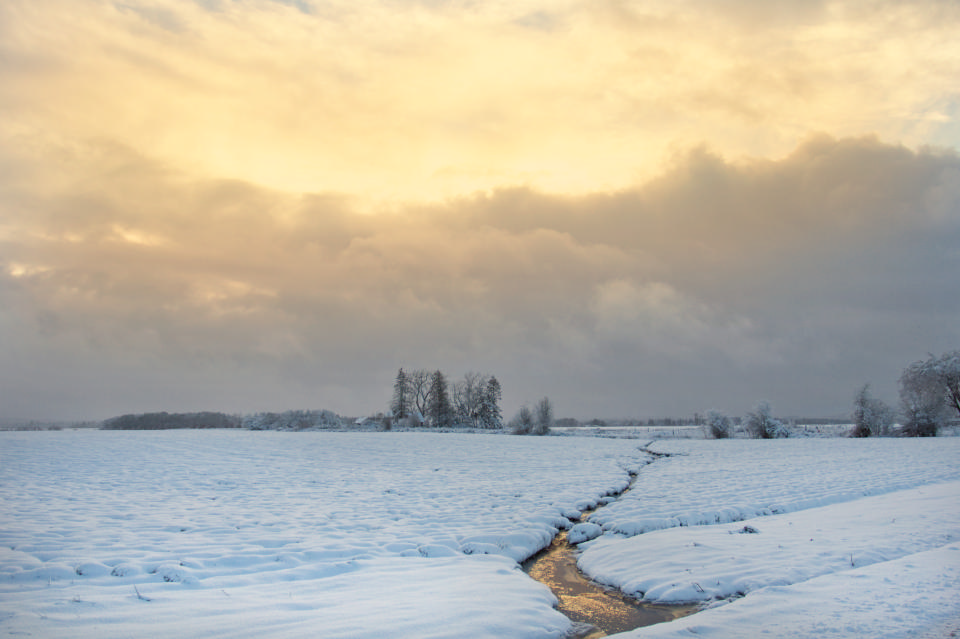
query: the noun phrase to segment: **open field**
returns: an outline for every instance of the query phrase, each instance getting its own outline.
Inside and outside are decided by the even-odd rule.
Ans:
[[[913,440],[657,441],[650,450],[673,455],[657,458],[638,448],[646,442],[595,437],[524,437],[417,433],[281,433],[218,431],[0,433],[0,635],[127,637],[131,636],[226,637],[563,637],[571,623],[553,609],[554,595],[520,571],[517,562],[535,553],[584,509],[627,486],[630,472],[640,472],[634,489],[592,515],[599,537],[582,545],[581,567],[594,577],[652,601],[697,600],[712,608],[682,620],[633,632],[636,636],[683,636],[693,626],[709,636],[746,636],[764,629],[776,636],[808,636],[814,622],[825,624],[818,636],[910,636],[948,626],[960,617],[955,595],[960,589],[960,438]],[[770,625],[774,606],[781,622]]]

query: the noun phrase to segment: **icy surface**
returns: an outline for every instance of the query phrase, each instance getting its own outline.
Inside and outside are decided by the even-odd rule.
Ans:
[[[559,637],[570,623],[553,609],[554,595],[521,572],[516,563],[547,545],[558,528],[605,495],[622,490],[645,457],[635,445],[611,440],[410,433],[288,433],[232,431],[0,433],[0,633],[26,632],[45,637],[169,635],[183,637],[383,637]]]

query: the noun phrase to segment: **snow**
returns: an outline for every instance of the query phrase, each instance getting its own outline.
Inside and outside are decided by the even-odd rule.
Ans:
[[[745,594],[768,586],[794,584],[824,575],[891,560],[960,541],[960,481],[911,489],[841,504],[751,520],[750,524],[739,523],[658,531],[625,539],[608,535],[589,547],[579,559],[579,566],[598,581],[617,586],[631,596],[656,603],[678,603],[707,601]]]
[[[605,535],[581,545],[580,568],[592,578],[652,603],[700,602],[711,607],[690,617],[625,634],[634,637],[760,637],[911,637],[945,628],[960,630],[960,467],[956,462],[960,441],[955,438],[929,439],[831,439],[760,441],[659,441],[649,450],[671,454],[644,468],[631,492],[589,518],[605,530]]]
[[[940,637],[960,629],[960,438],[863,440],[823,439],[756,441],[663,440],[650,444],[650,450],[671,455],[656,458],[638,449],[643,441],[589,437],[520,437],[423,433],[202,431],[145,432],[84,431],[0,433],[0,633],[53,637],[177,636],[182,637],[561,637],[572,628],[549,591],[520,571],[518,563],[545,546],[561,527],[581,546],[580,567],[594,578],[654,602],[698,601],[708,608],[686,618],[620,635],[634,637]],[[638,473],[634,487],[617,500],[610,498],[628,485],[631,472]],[[584,509],[599,507],[586,521],[573,525]]]
[[[872,639],[942,639],[960,636],[960,612],[957,595],[960,584],[960,544],[951,544],[895,560],[826,575],[788,586],[770,586],[723,606],[710,609],[669,623],[615,635],[619,638],[654,639],[705,637],[716,639],[731,637],[759,637],[837,639],[868,637]]]
[[[170,634],[183,637],[316,637],[379,637],[559,637],[570,628],[569,621],[553,609],[554,595],[522,573],[517,563],[541,549],[582,510],[623,489],[646,455],[614,440],[405,433],[289,433],[226,431],[68,431],[53,433],[0,433],[0,632],[50,637],[121,637]]]
[[[960,468],[955,457],[943,452],[959,448],[956,438],[878,438],[858,440],[847,438],[813,439],[662,441],[651,443],[650,451],[672,454],[645,469],[633,489],[619,500],[591,516],[590,520],[610,532],[633,535],[664,528],[732,522],[765,515],[789,512],[835,503],[849,502],[867,496],[938,482],[960,479]]]

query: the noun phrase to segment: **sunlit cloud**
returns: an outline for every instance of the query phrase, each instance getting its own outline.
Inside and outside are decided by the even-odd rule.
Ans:
[[[960,185],[959,8],[950,2],[576,2],[364,2],[11,0],[0,5],[0,340],[4,345],[0,402],[23,413],[177,408],[276,409],[293,403],[356,412],[382,408],[381,390],[399,365],[494,372],[503,380],[508,407],[553,391],[570,401],[559,409],[584,414],[687,410],[691,384],[704,393],[703,406],[750,405],[762,395],[814,412],[842,410],[854,388],[866,381],[891,395],[898,367],[930,351],[956,348]],[[87,366],[103,384],[69,375]]]
[[[92,3],[47,0],[4,3],[3,94],[8,130],[45,131],[55,137],[120,140],[146,154],[210,177],[230,177],[282,190],[352,193],[364,200],[434,200],[493,187],[525,185],[561,194],[624,188],[658,173],[662,161],[677,149],[705,141],[731,155],[782,156],[814,130],[846,135],[870,132],[910,144],[957,144],[957,97],[944,92],[960,73],[956,7],[938,2],[851,4],[789,3],[579,3],[363,3],[328,2],[298,6],[272,2],[214,3],[166,2]]]

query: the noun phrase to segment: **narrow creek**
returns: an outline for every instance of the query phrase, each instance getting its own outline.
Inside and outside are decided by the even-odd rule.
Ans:
[[[532,578],[548,586],[559,601],[557,609],[574,622],[574,639],[593,639],[671,620],[693,613],[698,609],[694,606],[666,606],[639,602],[614,589],[605,587],[587,578],[577,567],[578,549],[567,540],[567,531],[561,531],[554,539],[549,547],[523,563],[523,569]],[[636,480],[636,475],[632,474],[630,484],[620,493],[613,496],[618,498],[628,491]],[[584,511],[580,520],[585,522],[592,511]]]

